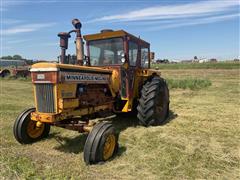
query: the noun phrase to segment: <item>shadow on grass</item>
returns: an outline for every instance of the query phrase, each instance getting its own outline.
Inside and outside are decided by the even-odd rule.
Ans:
[[[165,121],[161,124],[162,126],[169,123],[174,120],[174,119],[178,117],[178,114],[175,113],[171,110],[169,110],[169,117],[165,120],[167,121]]]
[[[85,143],[86,140],[88,135],[86,134],[81,134],[77,136],[74,138],[64,137],[59,135],[59,133],[53,133],[55,134],[50,134],[50,138],[54,138],[59,144],[60,145],[54,148],[57,150],[67,153],[73,153],[77,154],[83,151]],[[120,134],[122,130],[123,131],[129,127],[135,127],[139,125],[139,123],[137,117],[131,114],[120,114],[115,117],[108,120],[112,122],[112,123],[115,128],[117,133]],[[178,115],[174,113],[174,112],[170,110],[169,114],[169,118],[161,125],[164,125],[170,122],[175,119]],[[125,152],[127,148],[124,146],[120,145],[118,149],[118,153],[113,157],[117,156],[120,156]]]
[[[111,119],[111,121],[117,132],[117,133],[121,133],[119,132],[123,131],[129,127],[136,127],[138,125],[138,121],[137,117],[131,114],[125,113],[127,114],[120,114],[115,117]]]
[[[56,139],[56,140],[59,144],[59,146],[53,148],[62,152],[69,153],[79,154],[77,153],[83,152],[84,147],[85,143],[86,140],[88,135],[86,134],[80,134],[80,135],[74,138],[63,137],[58,135],[53,135],[52,137]],[[117,154],[113,157],[120,156],[126,151],[126,147],[121,145],[118,147],[118,151]]]
[[[60,136],[58,135],[54,136],[55,140],[59,143],[59,146],[55,147],[54,149],[58,150],[62,152],[71,153],[77,154],[83,151],[85,142],[87,138],[87,134],[79,134],[79,135],[73,138],[66,137]]]
[[[111,120],[118,133],[119,133],[124,130],[128,128],[129,127],[135,127],[139,125],[139,122],[136,116],[135,114],[135,116],[131,114],[126,114],[128,113],[119,115],[112,119]],[[171,110],[169,112],[169,117],[160,125],[163,126],[168,123],[169,123],[174,120],[174,119],[178,117],[178,115]]]

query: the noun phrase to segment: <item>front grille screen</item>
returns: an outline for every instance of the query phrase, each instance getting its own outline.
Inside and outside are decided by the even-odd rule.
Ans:
[[[55,111],[54,93],[53,88],[53,84],[36,84],[36,96],[38,112],[49,113],[54,113]]]

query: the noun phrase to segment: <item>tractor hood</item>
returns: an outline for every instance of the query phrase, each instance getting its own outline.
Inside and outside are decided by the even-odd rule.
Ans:
[[[33,83],[64,83],[62,82],[68,83],[66,82],[73,83],[83,83],[92,84],[90,83],[99,84],[105,84],[109,83],[110,77],[112,73],[112,70],[96,67],[91,67],[74,65],[66,64],[44,63],[37,63],[33,65],[32,66],[30,70],[32,75],[32,79]]]
[[[66,64],[48,63],[37,63],[33,65],[32,66],[30,71],[32,72],[51,71],[52,71],[72,70],[72,71],[76,70],[77,71],[84,71],[102,73],[112,73],[112,71],[104,68],[96,67],[81,66],[77,65]]]

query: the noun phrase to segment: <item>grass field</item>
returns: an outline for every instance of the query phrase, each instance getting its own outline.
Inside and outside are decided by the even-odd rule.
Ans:
[[[162,126],[146,128],[138,126],[136,118],[116,118],[112,119],[115,126],[120,133],[120,149],[116,157],[110,161],[102,165],[86,166],[82,159],[85,136],[72,131],[52,127],[49,139],[30,145],[21,145],[16,142],[13,136],[12,128],[15,118],[21,111],[27,107],[33,106],[32,89],[32,84],[28,81],[14,80],[1,80],[0,113],[0,179],[85,179],[240,179],[240,79],[240,73],[239,69],[197,69],[173,70],[162,70],[162,76],[168,79],[178,79],[195,78],[208,79],[212,85],[197,90],[174,88],[170,89],[171,101],[170,107],[171,111],[171,116],[168,123]]]
[[[215,63],[211,62],[201,63],[186,63],[168,64],[152,64],[151,66],[152,68],[167,69],[239,69],[240,67],[240,63],[238,62],[228,61],[226,62],[219,62]]]

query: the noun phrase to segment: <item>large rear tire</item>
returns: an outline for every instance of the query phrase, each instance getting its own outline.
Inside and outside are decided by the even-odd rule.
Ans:
[[[84,160],[86,164],[95,164],[99,162],[103,162],[108,160],[117,152],[118,148],[118,137],[116,133],[114,128],[110,122],[100,122],[100,123],[94,126],[92,130],[89,134],[85,143],[84,150]]]
[[[24,144],[29,144],[40,140],[47,137],[49,135],[50,129],[50,125],[45,123],[44,123],[39,127],[36,126],[37,121],[32,121],[30,117],[30,116],[33,111],[34,113],[36,109],[34,108],[30,108],[25,110],[16,118],[13,128],[13,131],[15,138],[19,143]]]
[[[137,116],[140,124],[144,126],[156,126],[161,124],[168,118],[169,114],[169,92],[168,87],[164,79],[161,78],[157,76],[154,76],[153,78],[145,83],[141,91],[141,95],[137,109],[138,110],[138,114]]]

